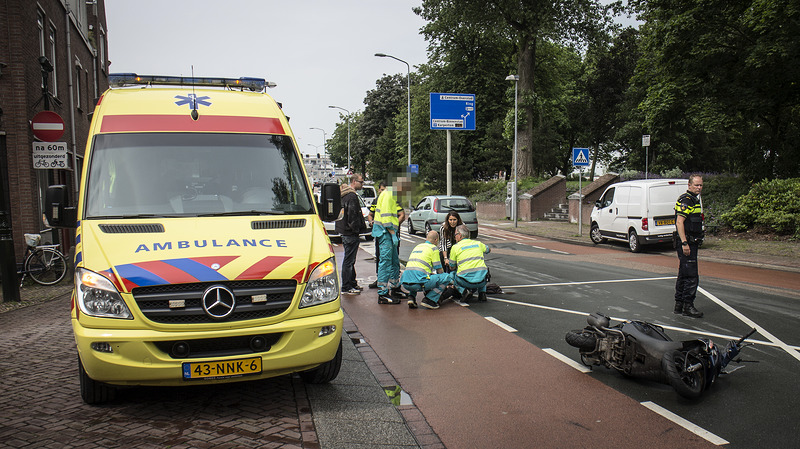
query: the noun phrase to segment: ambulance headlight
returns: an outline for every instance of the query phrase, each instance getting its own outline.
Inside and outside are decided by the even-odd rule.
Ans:
[[[334,257],[320,264],[313,270],[306,285],[303,295],[300,302],[300,308],[317,305],[333,301],[338,297],[339,293],[338,277]]]
[[[115,287],[107,278],[99,274],[83,268],[77,268],[75,272],[75,281],[77,302],[81,312],[88,316],[99,317],[127,319],[132,319],[133,317],[124,301]]]

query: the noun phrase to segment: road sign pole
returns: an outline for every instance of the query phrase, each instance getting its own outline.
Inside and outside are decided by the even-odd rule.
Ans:
[[[579,167],[579,189],[578,193],[579,197],[579,204],[578,208],[579,216],[579,236],[582,236],[582,212],[583,206],[582,183],[582,175],[583,167]]]
[[[590,154],[589,148],[573,148],[572,161],[573,167],[578,167],[579,171],[579,188],[578,195],[579,199],[578,208],[579,235],[582,236],[582,212],[583,206],[582,183],[582,178],[583,168],[589,166],[589,158],[586,156]]]
[[[642,138],[642,144],[645,148],[646,152],[646,158],[645,175],[645,179],[648,179],[649,168],[648,166],[650,139],[650,135],[643,135]]]
[[[451,130],[446,130],[447,142],[447,161],[446,166],[447,188],[447,195],[450,196],[452,195],[452,173],[451,150]]]

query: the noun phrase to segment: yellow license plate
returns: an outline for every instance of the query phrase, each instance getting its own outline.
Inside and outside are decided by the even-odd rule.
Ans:
[[[664,219],[656,220],[656,225],[659,226],[674,225],[675,223],[675,219],[673,218],[669,219]]]
[[[255,357],[243,359],[203,362],[183,363],[183,378],[187,380],[204,379],[215,379],[235,377],[261,373],[262,369],[262,361],[261,357]]]

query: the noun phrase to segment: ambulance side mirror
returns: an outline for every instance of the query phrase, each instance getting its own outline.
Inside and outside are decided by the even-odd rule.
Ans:
[[[59,228],[77,228],[77,208],[68,206],[68,191],[66,185],[54,185],[47,188],[45,202],[45,209],[44,213],[50,227]]]
[[[341,208],[341,197],[339,185],[335,183],[326,183],[322,185],[320,195],[320,201],[318,204],[318,209],[321,220],[330,222],[337,220],[339,216]]]

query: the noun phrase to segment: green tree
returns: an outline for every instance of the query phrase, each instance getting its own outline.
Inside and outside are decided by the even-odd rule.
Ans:
[[[446,131],[431,131],[429,121],[430,107],[429,94],[433,92],[454,93],[470,93],[476,95],[476,131],[452,131],[452,167],[454,192],[461,193],[469,180],[490,178],[502,171],[509,171],[511,164],[511,150],[508,139],[503,137],[503,119],[510,105],[513,109],[513,95],[508,95],[509,83],[504,80],[513,66],[512,62],[513,46],[507,35],[479,24],[469,24],[459,26],[448,19],[454,19],[440,16],[440,20],[429,23],[422,30],[429,43],[429,63],[419,67],[420,83],[412,89],[412,119],[413,155],[423,154],[424,164],[420,165],[420,175],[429,187],[437,191],[445,192],[446,186]],[[421,9],[416,9],[417,14],[422,14]]]
[[[422,29],[429,40],[444,47],[440,52],[447,53],[452,49],[447,46],[454,29],[475,29],[496,36],[504,36],[512,42],[515,49],[515,62],[521,96],[524,100],[520,106],[525,119],[519,134],[519,174],[526,177],[537,168],[541,169],[542,163],[534,164],[534,140],[541,136],[534,136],[534,126],[542,120],[537,114],[543,109],[536,104],[537,98],[534,87],[537,69],[540,63],[537,51],[544,42],[561,43],[577,43],[593,39],[595,34],[607,24],[608,20],[597,0],[560,0],[552,2],[520,2],[516,0],[424,0],[421,7],[414,10],[430,23]],[[545,159],[546,155],[537,155],[538,159]]]
[[[350,163],[352,171],[364,174],[366,171],[367,153],[364,146],[359,132],[362,113],[356,111],[349,114],[350,154]],[[333,135],[327,142],[327,148],[333,164],[342,167],[346,167],[348,163],[348,117],[344,114],[340,114],[341,121],[337,123]]]
[[[602,162],[608,164],[620,146],[614,139],[625,125],[623,109],[626,97],[639,55],[638,48],[638,32],[632,28],[626,28],[611,38],[610,45],[604,41],[598,40],[590,46],[585,59],[586,73],[581,90],[586,100],[586,131],[593,154],[590,172],[590,179],[594,178],[597,163]]]
[[[364,101],[365,109],[358,124],[359,146],[364,155],[366,170],[370,179],[377,181],[386,180],[389,172],[399,170],[406,165],[405,151],[406,145],[400,147],[394,146],[395,128],[395,116],[406,113],[407,95],[407,81],[405,76],[399,75],[385,75],[376,82],[376,89],[368,91]]]
[[[795,1],[765,0],[702,0],[696,1],[640,0],[633,3],[646,23],[642,28],[643,48],[635,81],[647,94],[639,106],[644,116],[644,127],[650,130],[662,166],[678,166],[686,170],[729,170],[754,178],[793,176],[800,171],[800,128],[800,38],[800,4]]]

